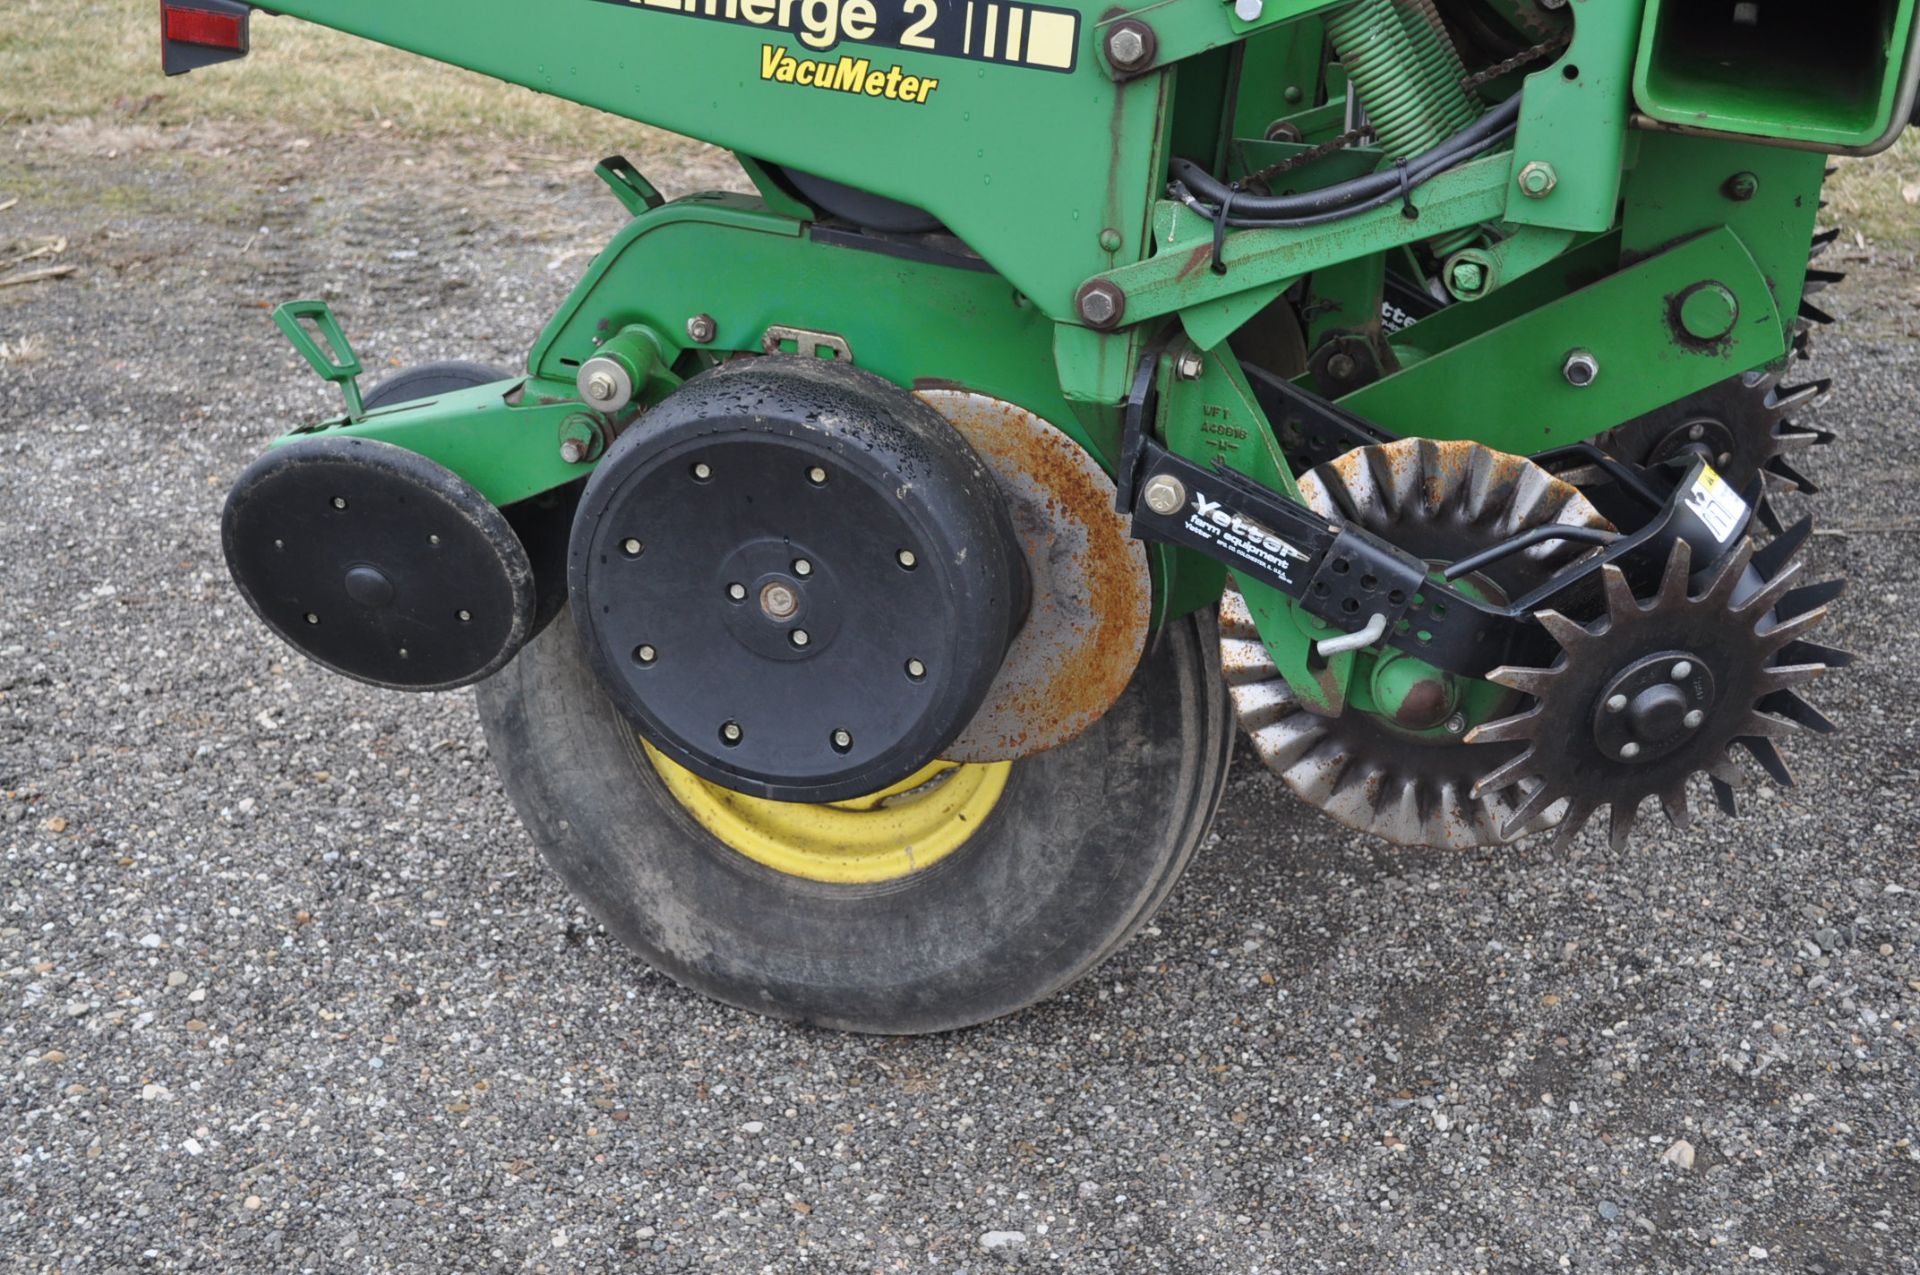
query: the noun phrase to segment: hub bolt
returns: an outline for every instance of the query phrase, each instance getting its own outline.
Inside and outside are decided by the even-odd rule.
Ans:
[[[344,510],[348,508],[348,503],[344,497],[335,496],[331,500],[332,507],[337,510]]]
[[[1607,699],[1605,706],[1609,713],[1618,713],[1624,711],[1628,705],[1629,701],[1627,696],[1621,693],[1617,693]]]
[[[653,663],[657,657],[657,652],[655,647],[649,644],[641,644],[634,651],[636,660],[643,665]]]
[[[472,619],[472,613],[468,610],[462,609],[457,612],[457,619],[462,623],[469,623]]]
[[[907,662],[905,667],[908,675],[911,679],[917,681],[923,679],[926,674],[926,667],[922,661],[916,658],[910,658]]]
[[[1674,664],[1671,670],[1671,679],[1677,682],[1683,681],[1690,677],[1694,671],[1693,667],[1689,661],[1682,660]]]
[[[706,462],[696,462],[691,469],[692,476],[698,481],[708,481],[712,476],[712,469]]]
[[[1161,474],[1148,479],[1143,491],[1143,499],[1149,509],[1160,516],[1172,516],[1186,504],[1187,493],[1183,483],[1171,475]]]
[[[844,752],[850,750],[852,743],[851,733],[844,729],[836,729],[831,736],[833,746],[837,751]]]
[[[717,330],[717,326],[712,316],[702,313],[688,318],[686,325],[686,331],[690,340],[697,344],[705,345],[713,341]]]
[[[812,574],[813,566],[809,560],[802,558],[795,560],[792,564],[792,570],[795,575],[802,578],[808,577]]]
[[[622,544],[622,550],[625,555],[631,558],[640,556],[644,549],[643,543],[635,538],[626,538]]]
[[[785,619],[790,617],[798,610],[799,598],[795,590],[785,584],[776,581],[765,585],[760,596],[760,604],[765,614],[774,619]],[[746,592],[742,588],[741,597]]]
[[[1637,742],[1629,741],[1620,746],[1619,756],[1624,759],[1632,759],[1640,753],[1641,747]]]
[[[727,721],[720,727],[720,736],[727,745],[737,745],[743,737],[743,731],[739,724],[733,721]]]
[[[1599,365],[1594,355],[1583,349],[1575,349],[1568,354],[1563,365],[1563,375],[1568,384],[1576,388],[1584,388],[1592,385],[1598,375]]]
[[[305,622],[311,625],[319,625],[320,619],[316,613],[309,612],[304,615]]]
[[[905,569],[912,570],[917,566],[917,556],[911,549],[901,549],[896,553],[896,558],[900,566]]]
[[[1705,716],[1702,710],[1694,709],[1687,712],[1683,719],[1683,726],[1690,730],[1697,729],[1704,722]]]
[[[816,486],[825,484],[828,478],[827,471],[820,467],[816,466],[809,469],[807,475],[809,481]]]
[[[791,644],[797,648],[805,648],[810,642],[810,636],[805,629],[794,629],[790,636]]]
[[[728,585],[727,592],[729,598],[737,602],[745,600],[748,592],[743,584],[735,582]]]

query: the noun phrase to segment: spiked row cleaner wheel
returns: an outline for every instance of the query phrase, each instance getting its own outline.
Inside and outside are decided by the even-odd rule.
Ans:
[[[1469,732],[1468,743],[1524,748],[1478,780],[1476,794],[1527,784],[1530,795],[1508,815],[1507,829],[1516,833],[1564,802],[1555,847],[1568,843],[1602,805],[1610,810],[1610,840],[1616,849],[1625,845],[1644,800],[1656,796],[1675,827],[1689,825],[1688,782],[1703,771],[1723,811],[1735,812],[1734,790],[1746,782],[1731,750],[1738,745],[1782,786],[1793,781],[1774,741],[1800,728],[1826,733],[1833,725],[1800,695],[1801,687],[1852,656],[1806,639],[1844,585],[1839,579],[1795,588],[1802,564],[1793,561],[1811,529],[1804,521],[1757,552],[1747,539],[1696,579],[1688,544],[1676,541],[1654,594],[1641,599],[1618,568],[1603,567],[1605,612],[1585,624],[1549,609],[1535,615],[1562,649],[1551,668],[1501,667],[1488,679],[1531,697],[1531,706]]]

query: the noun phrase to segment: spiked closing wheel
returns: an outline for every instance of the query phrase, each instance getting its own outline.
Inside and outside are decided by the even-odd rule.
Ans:
[[[1488,678],[1533,698],[1529,708],[1469,732],[1468,743],[1523,747],[1519,754],[1488,770],[1475,789],[1495,793],[1520,783],[1534,786],[1508,818],[1514,831],[1558,801],[1567,803],[1555,845],[1568,843],[1601,806],[1609,807],[1612,845],[1624,847],[1645,798],[1657,797],[1675,827],[1691,823],[1686,787],[1693,774],[1705,771],[1722,810],[1734,813],[1734,790],[1746,781],[1730,750],[1737,744],[1782,786],[1793,781],[1774,741],[1798,728],[1829,732],[1833,725],[1801,697],[1797,689],[1832,667],[1852,662],[1848,654],[1805,640],[1843,586],[1840,580],[1795,587],[1802,565],[1792,561],[1811,530],[1803,521],[1758,552],[1746,539],[1694,579],[1689,545],[1676,541],[1654,594],[1641,600],[1616,566],[1603,567],[1605,613],[1584,624],[1548,609],[1535,616],[1562,648],[1551,668],[1502,667]]]
[[[1499,844],[1524,830],[1547,826],[1553,812],[1530,805],[1529,818],[1515,826],[1511,816],[1527,795],[1522,784],[1475,788],[1488,766],[1488,753],[1462,744],[1465,713],[1500,715],[1518,706],[1520,698],[1469,679],[1459,679],[1398,653],[1375,661],[1367,679],[1378,703],[1392,702],[1393,712],[1369,712],[1354,704],[1332,719],[1309,711],[1275,668],[1241,596],[1230,592],[1221,606],[1222,662],[1239,719],[1261,757],[1299,797],[1353,828],[1404,846],[1465,848]],[[1600,528],[1610,525],[1576,489],[1530,461],[1474,443],[1408,439],[1354,450],[1305,474],[1300,481],[1301,499],[1323,517],[1359,526],[1438,565],[1458,561],[1531,529],[1552,524]],[[1459,582],[1461,586],[1502,602],[1530,591],[1590,548],[1572,541],[1550,540],[1513,554]]]

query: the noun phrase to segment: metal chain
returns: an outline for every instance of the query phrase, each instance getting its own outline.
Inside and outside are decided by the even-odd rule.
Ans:
[[[1272,178],[1332,154],[1347,147],[1372,138],[1371,126],[1363,125],[1246,175],[1235,184],[1238,189],[1256,183],[1264,183]]]
[[[1462,80],[1461,85],[1463,91],[1471,93],[1483,85],[1567,46],[1571,40],[1571,35],[1565,34],[1537,44]]]
[[[1358,128],[1342,133],[1319,144],[1247,174],[1234,184],[1237,190],[1256,184],[1264,184],[1274,178],[1328,156],[1340,150],[1373,139],[1373,128],[1364,124]],[[1533,46],[1460,81],[1462,90],[1471,93],[1483,85],[1566,47],[1572,37],[1563,35]]]

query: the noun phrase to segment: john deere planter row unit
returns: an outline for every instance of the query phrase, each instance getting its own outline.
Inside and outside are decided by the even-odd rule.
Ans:
[[[1827,284],[1816,212],[1828,155],[1884,148],[1915,112],[1915,0],[1816,6],[1771,0],[1163,0],[1133,6],[963,0],[163,0],[166,66],[183,71],[245,54],[257,12],[300,17],[731,148],[755,191],[665,200],[621,158],[597,171],[631,215],[512,374],[464,363],[417,367],[361,394],[358,362],[324,303],[292,302],[276,318],[347,409],[278,440],[240,479],[225,509],[224,544],[238,586],[269,628],[328,668],[381,686],[431,691],[474,683],[499,772],[544,855],[607,926],[674,978],[738,1006],[864,1031],[919,1032],[978,1022],[1049,995],[1116,950],[1166,896],[1216,810],[1238,723],[1295,793],[1344,824],[1404,846],[1479,848],[1554,829],[1564,842],[1604,806],[1618,846],[1650,798],[1685,827],[1694,777],[1731,813],[1745,760],[1785,784],[1780,736],[1832,728],[1802,692],[1848,658],[1814,633],[1842,583],[1800,578],[1807,523],[1782,527],[1781,496],[1810,491],[1800,454],[1829,436],[1791,421],[1825,386],[1793,380]]]

